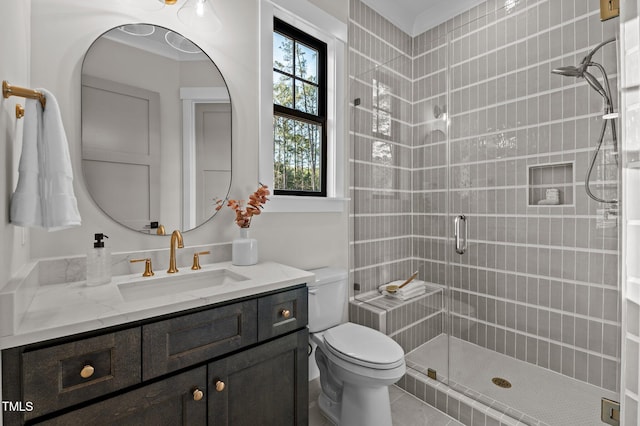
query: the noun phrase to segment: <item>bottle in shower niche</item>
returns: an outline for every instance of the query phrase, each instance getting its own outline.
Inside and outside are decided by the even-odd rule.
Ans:
[[[111,254],[109,248],[105,246],[103,239],[109,237],[101,233],[94,234],[95,240],[93,244],[93,248],[88,252],[87,259],[87,286],[94,286],[109,283],[111,280]]]

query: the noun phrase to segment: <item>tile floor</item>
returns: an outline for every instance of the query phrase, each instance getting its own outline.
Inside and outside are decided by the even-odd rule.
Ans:
[[[462,424],[435,408],[421,401],[412,395],[395,386],[390,386],[390,395],[393,426],[462,426]],[[309,426],[332,426],[333,424],[321,414],[317,403],[317,399],[320,391],[320,383],[318,378],[309,382]]]

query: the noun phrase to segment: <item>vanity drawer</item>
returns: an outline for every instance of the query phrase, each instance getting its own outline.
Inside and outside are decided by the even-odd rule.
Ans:
[[[157,322],[142,326],[142,367],[144,380],[159,376],[168,372],[175,371],[224,354],[253,343],[257,341],[257,305],[256,300],[250,300]]]
[[[307,286],[301,288],[287,291],[263,297],[258,300],[258,309],[259,321],[258,336],[259,340],[263,340],[290,332],[306,326],[308,322],[308,311]]]
[[[207,393],[207,377],[206,366],[202,366],[135,389],[110,398],[63,414],[38,424],[49,426],[92,425],[135,426],[178,425],[193,426],[206,425],[207,405],[206,399]],[[201,391],[200,398],[196,398],[196,391]]]
[[[32,401],[34,410],[25,413],[25,418],[29,419],[79,403],[140,382],[141,378],[140,366],[141,350],[140,328],[135,328],[28,352],[22,354],[23,395],[24,401]]]

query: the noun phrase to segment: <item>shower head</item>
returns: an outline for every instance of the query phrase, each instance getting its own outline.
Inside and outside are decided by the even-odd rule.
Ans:
[[[592,57],[602,46],[615,41],[615,37],[599,44],[584,57],[578,66],[565,66],[556,68],[551,71],[551,73],[569,77],[584,78],[591,88],[603,97],[606,103],[605,110],[605,117],[614,112],[610,87],[607,75],[604,67],[600,64],[592,61]],[[590,180],[592,171],[595,165],[596,159],[602,145],[607,126],[610,122],[614,153],[618,153],[617,143],[617,139],[614,120],[603,119],[602,126],[598,143],[591,160],[590,165],[587,170],[585,181],[585,190],[588,196],[597,202],[613,204],[618,200],[605,200],[593,194],[590,189]],[[600,71],[603,77],[604,87],[588,70],[589,67],[595,67]]]
[[[573,66],[566,66],[562,67],[556,68],[551,71],[552,73],[564,76],[571,77],[581,77],[584,71],[580,68]]]
[[[552,73],[569,77],[584,78],[587,83],[597,92],[603,97],[607,104],[607,108],[612,108],[612,104],[611,97],[597,79],[588,71],[588,67],[593,66],[599,68],[606,80],[606,74],[603,67],[599,64],[591,61],[593,56],[602,46],[615,41],[615,37],[599,44],[584,57],[578,66],[565,66],[556,68],[551,71]]]
[[[587,71],[586,66],[591,65],[600,67],[598,66],[600,65],[589,61],[585,66],[576,67],[572,66],[568,66],[556,68],[551,71],[552,73],[560,75],[569,77],[584,78],[587,83],[597,92],[604,98],[608,106],[612,103],[610,98],[607,94],[605,90],[598,80],[591,73]]]
[[[602,46],[615,41],[615,37],[599,44],[584,57],[578,66],[567,66],[555,68],[551,72],[555,74],[571,77],[584,77],[595,90],[602,94],[604,91],[601,86],[593,76],[587,77],[583,74],[587,73],[587,67],[593,64],[591,60],[593,56]],[[594,86],[593,81],[596,82],[598,86]],[[589,81],[589,77],[592,81]]]

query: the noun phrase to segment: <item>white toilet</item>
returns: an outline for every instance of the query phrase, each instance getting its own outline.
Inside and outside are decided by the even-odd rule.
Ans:
[[[346,271],[334,268],[323,268],[310,271],[316,274],[316,282],[308,284],[309,302],[309,328],[311,341],[316,344],[315,357],[319,369],[322,390],[318,401],[321,411],[337,425],[354,426],[388,426],[392,425],[388,386],[398,381],[406,371],[403,348],[389,337],[373,329],[342,320],[347,301],[348,276]]]

